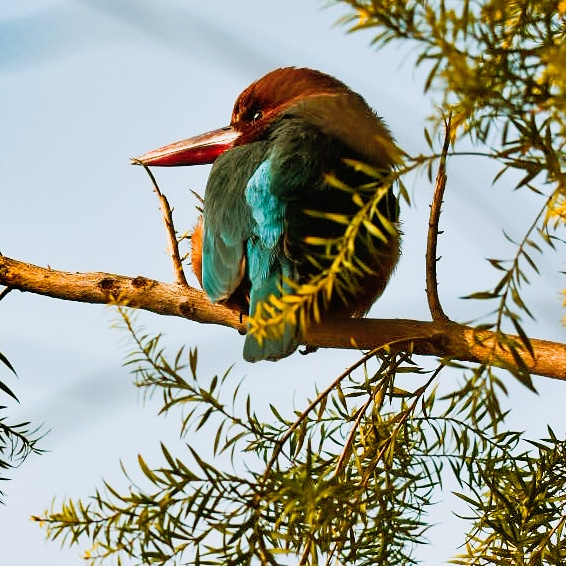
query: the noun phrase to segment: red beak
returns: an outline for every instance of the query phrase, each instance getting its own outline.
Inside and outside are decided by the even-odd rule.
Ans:
[[[220,154],[233,146],[236,140],[241,134],[229,126],[156,149],[131,160],[135,164],[142,164],[148,166],[180,166],[204,164],[212,163]]]

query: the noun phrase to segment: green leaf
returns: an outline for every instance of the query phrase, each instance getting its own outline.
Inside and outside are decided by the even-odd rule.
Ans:
[[[0,362],[1,362],[5,365],[16,375],[16,372],[14,368],[5,355],[0,352]]]
[[[18,402],[19,402],[18,398],[17,397],[13,392],[6,384],[1,381],[0,382],[0,390],[4,392]]]

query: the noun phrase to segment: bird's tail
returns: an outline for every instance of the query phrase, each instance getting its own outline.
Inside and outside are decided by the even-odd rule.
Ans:
[[[251,362],[266,360],[275,361],[290,355],[296,350],[300,343],[300,329],[297,324],[285,323],[281,331],[268,333],[268,335],[259,339],[257,334],[248,332],[244,345],[243,356],[246,361]],[[250,317],[254,317],[260,308],[265,316],[269,316],[268,312],[260,306],[266,304],[272,295],[279,298],[284,294],[292,293],[286,284],[282,282],[283,278],[281,271],[273,271],[266,279],[263,285],[259,288],[253,288],[250,297]]]
[[[249,362],[254,362],[263,360],[276,361],[292,354],[297,348],[300,342],[296,332],[296,328],[286,324],[284,332],[275,338],[264,338],[261,342],[252,334],[248,334],[245,340],[243,354],[244,359]]]

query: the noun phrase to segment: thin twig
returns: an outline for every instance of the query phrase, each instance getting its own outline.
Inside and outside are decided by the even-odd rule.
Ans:
[[[5,287],[0,293],[0,301],[5,298],[5,297],[8,293],[12,291],[12,287]]]
[[[438,260],[437,255],[437,243],[439,231],[438,229],[442,203],[447,180],[446,171],[446,160],[450,144],[451,126],[451,116],[445,121],[445,136],[442,151],[439,162],[439,167],[436,179],[435,189],[431,205],[428,229],[426,259],[426,291],[429,308],[432,317],[434,321],[445,322],[449,322],[449,317],[445,314],[441,305],[438,293],[438,286],[436,264]]]
[[[337,463],[335,469],[333,476],[335,478],[339,475],[351,454],[351,450],[357,431],[365,413],[374,401],[374,393],[372,393],[362,407],[358,410],[355,421],[347,438]],[[379,394],[380,402],[384,399],[384,388],[382,387],[377,390],[376,394]]]
[[[199,212],[202,213],[204,208],[204,200],[202,196],[198,193],[195,191],[191,189],[189,189],[190,191],[193,195],[199,201],[200,205],[196,207]]]
[[[271,457],[266,466],[262,479],[262,483],[265,483],[270,472],[281,452],[285,444],[295,431],[314,408],[337,387],[337,385],[352,373],[356,369],[365,363],[375,355],[376,350],[373,350],[366,354],[336,378],[325,390],[320,393],[298,417],[291,427],[287,431],[277,442]]]
[[[444,363],[441,363],[432,374],[428,381],[415,392],[415,398],[411,405],[404,411],[398,414],[397,416],[402,415],[401,416],[391,434],[380,450],[377,455],[368,467],[362,482],[363,487],[367,487],[371,475],[376,468],[380,461],[384,456],[386,452],[390,447],[393,440],[410,416],[415,411],[417,404],[422,397],[429,386],[433,382],[444,367]]]
[[[309,557],[312,544],[312,542],[309,538],[306,543],[302,554],[299,561],[299,566],[303,566],[307,564],[308,564],[308,559]]]
[[[148,166],[140,162],[149,176],[153,184],[153,187],[160,201],[160,205],[162,212],[168,236],[169,244],[169,251],[173,266],[175,278],[175,282],[185,287],[190,287],[187,281],[182,265],[179,249],[179,242],[177,238],[172,216],[172,210],[165,195],[161,192],[154,176]]]

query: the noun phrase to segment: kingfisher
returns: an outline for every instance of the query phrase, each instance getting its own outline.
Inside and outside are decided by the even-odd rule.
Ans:
[[[277,360],[295,352],[308,325],[335,317],[364,317],[377,298],[382,294],[400,256],[399,207],[391,182],[402,154],[384,122],[359,95],[333,76],[308,68],[285,67],[274,70],[248,86],[236,100],[228,126],[153,150],[132,161],[147,166],[181,166],[213,163],[204,195],[203,213],[192,236],[192,267],[210,301],[224,303],[248,316],[248,321],[276,319],[282,321],[276,332],[258,332],[249,321],[243,354],[246,361]],[[294,304],[309,304],[306,314],[297,313]],[[292,314],[280,316],[287,304]],[[353,221],[357,227],[355,239],[351,237]],[[319,295],[307,299],[309,291]]]

